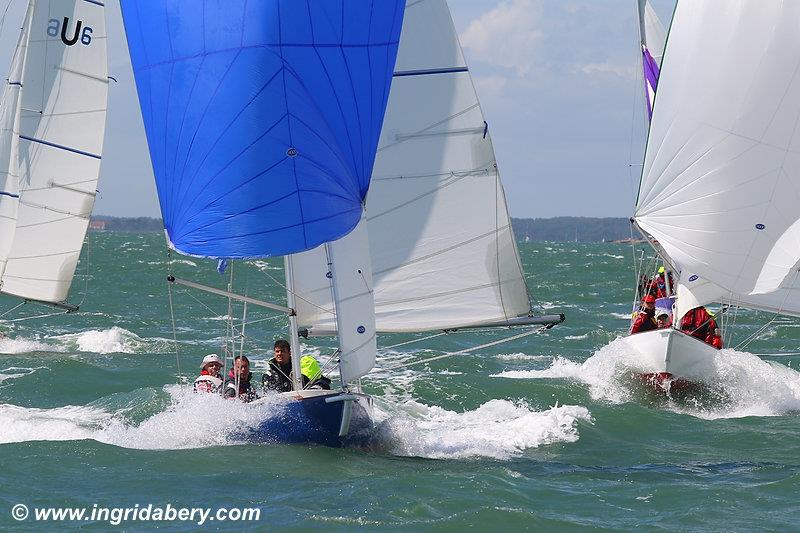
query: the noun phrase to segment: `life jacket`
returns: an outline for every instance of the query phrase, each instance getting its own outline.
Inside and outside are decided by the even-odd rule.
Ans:
[[[218,393],[223,384],[223,380],[219,377],[210,375],[204,368],[195,380],[193,384],[194,392],[199,392]]]

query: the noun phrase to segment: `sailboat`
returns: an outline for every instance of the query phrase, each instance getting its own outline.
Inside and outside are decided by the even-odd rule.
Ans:
[[[108,86],[104,8],[101,2],[82,0],[30,0],[0,102],[0,250],[0,293],[61,308],[69,312],[79,307],[66,301],[79,259],[95,198],[100,166],[105,126]]]
[[[798,242],[800,223],[800,160],[795,132],[800,113],[796,98],[790,97],[800,89],[796,72],[800,63],[800,5],[777,1],[754,2],[742,1],[726,2],[724,10],[715,2],[678,1],[660,74],[637,203],[633,222],[658,252],[663,262],[677,274],[673,327],[626,336],[625,343],[642,357],[643,370],[669,379],[706,383],[714,379],[714,348],[676,328],[687,311],[714,302],[722,303],[724,313],[741,307],[800,317],[800,248]]]
[[[171,276],[168,281],[286,313],[291,337],[294,390],[284,394],[286,415],[269,419],[248,438],[341,445],[370,423],[371,398],[360,392],[359,379],[374,367],[376,347],[372,280],[364,210],[395,63],[403,15],[403,0],[357,0],[314,2],[264,0],[233,4],[211,1],[145,2],[122,0],[123,16],[169,249],[183,255],[229,260],[284,256],[287,273],[287,305],[264,301]],[[330,391],[301,388],[296,278],[291,275],[294,254],[319,246],[327,252],[325,279],[333,297],[338,336],[339,389]]]

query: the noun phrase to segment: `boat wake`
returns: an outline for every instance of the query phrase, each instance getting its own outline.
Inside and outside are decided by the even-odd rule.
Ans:
[[[0,435],[0,444],[34,441],[94,440],[103,443],[132,449],[192,449],[241,443],[240,434],[250,428],[256,426],[267,418],[281,416],[283,401],[275,394],[274,401],[252,405],[226,400],[216,395],[194,394],[189,386],[170,385],[163,391],[140,389],[131,393],[113,395],[84,406],[67,406],[49,409],[23,407],[10,404],[0,404],[0,425],[8,429]]]
[[[578,422],[592,423],[590,412],[583,406],[558,406],[542,411],[533,410],[523,402],[493,399],[472,411],[456,412],[411,401],[395,404],[380,403],[380,409],[376,409],[376,419],[378,423],[376,446],[396,455],[443,459],[487,458],[506,459],[519,455],[528,449],[561,442],[574,442],[578,440]]]
[[[192,449],[244,443],[246,433],[271,418],[283,416],[286,400],[277,395],[258,405],[229,401],[215,395],[194,394],[189,386],[169,385],[162,391],[147,389],[115,394],[83,406],[68,406],[46,409],[0,404],[0,425],[7,429],[0,436],[0,444],[36,441],[94,440],[105,444],[134,449]],[[377,429],[368,449],[397,455],[433,458],[489,458],[504,459],[516,456],[528,449],[555,443],[578,441],[578,422],[592,422],[590,412],[582,406],[558,406],[542,411],[533,410],[522,402],[492,400],[471,411],[460,413],[411,401],[399,403],[383,403],[376,410]]]
[[[750,416],[778,416],[800,411],[800,373],[779,363],[763,360],[753,354],[723,348],[714,356],[714,373],[697,396],[666,399],[668,409],[705,419],[736,418]],[[537,370],[509,371],[496,374],[492,377],[516,379],[566,379],[582,382],[588,386],[593,399],[613,403],[622,403],[638,400],[642,394],[641,385],[631,374],[641,370],[637,355],[626,352],[626,345],[620,338],[598,350],[582,363],[557,356],[548,368]]]

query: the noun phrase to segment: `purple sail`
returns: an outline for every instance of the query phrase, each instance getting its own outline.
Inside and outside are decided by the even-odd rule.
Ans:
[[[654,60],[646,46],[642,45],[644,77],[648,111],[648,118],[652,119],[653,106],[659,75],[659,67],[655,60]]]

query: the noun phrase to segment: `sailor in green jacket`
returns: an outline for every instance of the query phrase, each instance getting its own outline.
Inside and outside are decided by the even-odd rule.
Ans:
[[[292,379],[292,372],[291,349],[289,342],[283,339],[277,339],[274,344],[275,356],[268,362],[267,369],[262,378],[262,385],[266,391],[288,392],[293,390]],[[323,375],[319,364],[314,357],[308,355],[300,357],[300,365],[303,389],[330,389],[331,380]]]

